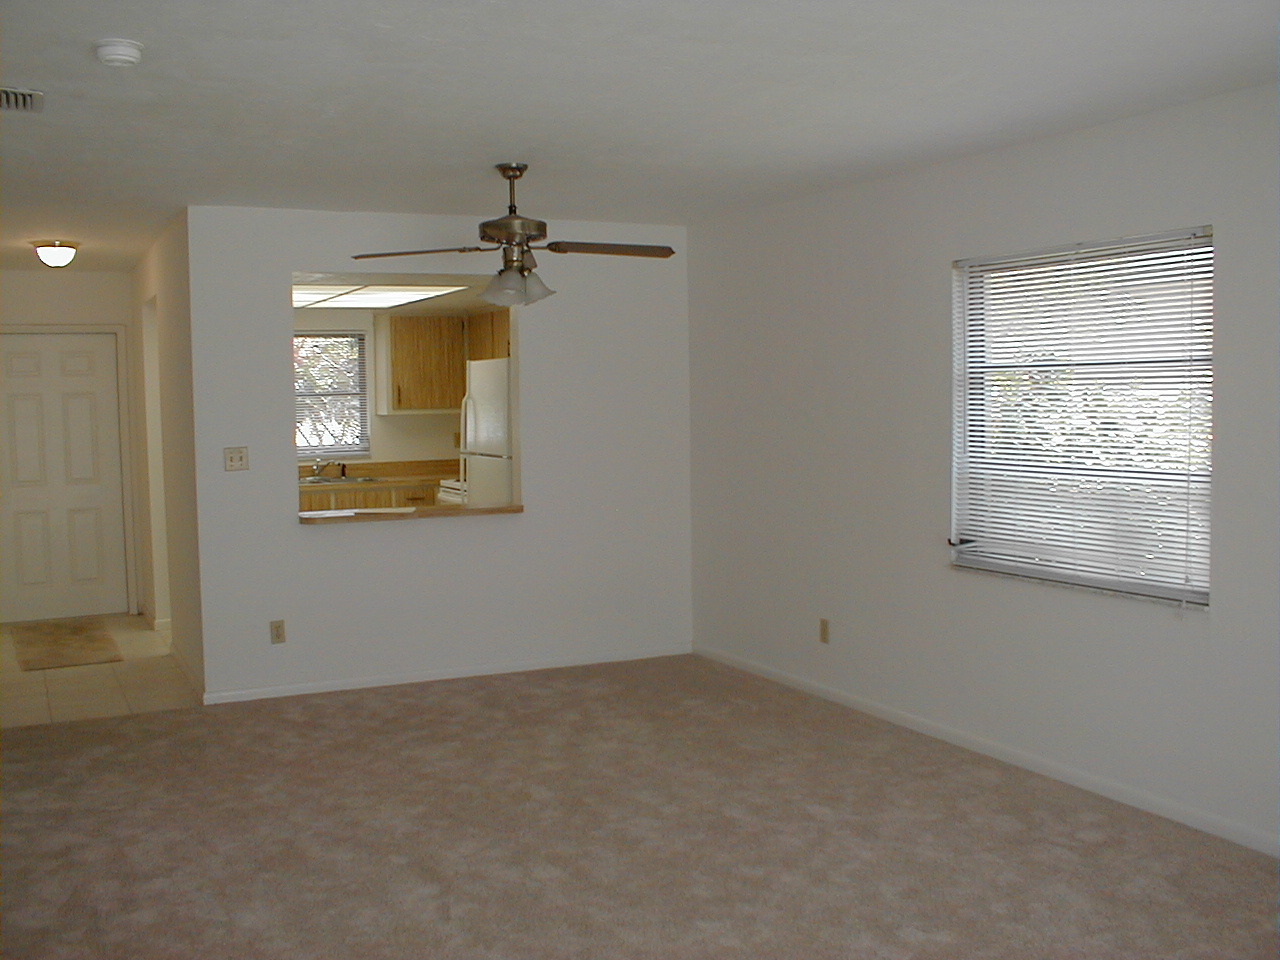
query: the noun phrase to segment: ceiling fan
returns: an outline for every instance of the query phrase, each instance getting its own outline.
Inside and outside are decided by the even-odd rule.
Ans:
[[[659,258],[668,258],[675,252],[671,247],[658,245],[560,241],[533,246],[547,237],[547,223],[518,215],[516,203],[516,181],[522,177],[528,166],[524,163],[512,162],[495,165],[509,185],[508,215],[479,224],[479,239],[495,246],[472,246],[359,254],[351,258],[357,260],[443,253],[463,253],[502,250],[503,266],[479,297],[502,307],[532,303],[555,293],[535,274],[536,262],[532,250],[547,250],[557,253],[582,253]]]

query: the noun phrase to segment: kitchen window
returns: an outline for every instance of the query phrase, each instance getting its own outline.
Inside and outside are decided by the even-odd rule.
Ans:
[[[367,385],[366,338],[361,332],[320,332],[294,335],[295,441],[298,458],[367,456],[370,450],[369,401]]]
[[[1209,580],[1213,300],[1213,241],[1208,227],[1153,237],[1076,246],[1025,256],[959,261],[954,265],[954,337],[952,562],[957,565],[1197,604],[1208,604]]]

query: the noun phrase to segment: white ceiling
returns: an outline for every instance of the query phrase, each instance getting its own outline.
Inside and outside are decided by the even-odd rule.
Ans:
[[[143,0],[5,0],[0,83],[46,92],[42,114],[4,113],[0,141],[0,264],[32,266],[28,240],[49,236],[82,242],[81,269],[132,264],[162,223],[188,204],[496,215],[502,214],[506,187],[490,165],[509,159],[532,164],[520,187],[521,212],[542,218],[683,224],[725,205],[750,204],[828,188],[899,165],[939,159],[1100,122],[1276,79],[1280,2],[1266,0],[623,0]],[[122,36],[145,44],[143,63],[135,68],[104,67],[94,58],[94,41]]]

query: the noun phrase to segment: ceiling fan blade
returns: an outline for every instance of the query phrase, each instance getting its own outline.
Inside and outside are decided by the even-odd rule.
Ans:
[[[545,249],[558,253],[581,253],[662,258],[668,258],[674,254],[674,250],[668,246],[636,244],[559,241],[547,243]]]
[[[351,258],[357,260],[379,258],[418,255],[445,253],[461,253],[491,251],[501,249],[499,246],[490,247],[470,246],[468,247],[442,248],[432,249],[369,253],[355,255]]]

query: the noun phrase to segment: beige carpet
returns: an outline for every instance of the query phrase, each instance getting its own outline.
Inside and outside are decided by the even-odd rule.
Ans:
[[[776,960],[1273,960],[1277,956],[1275,859],[699,658],[683,657],[338,693],[6,731],[4,757],[4,957],[87,960],[463,960],[657,960],[766,958]]]
[[[8,628],[12,635],[19,664],[24,671],[41,670],[118,661],[122,658],[115,642],[100,618],[79,618],[62,620],[51,620],[12,625]]]

